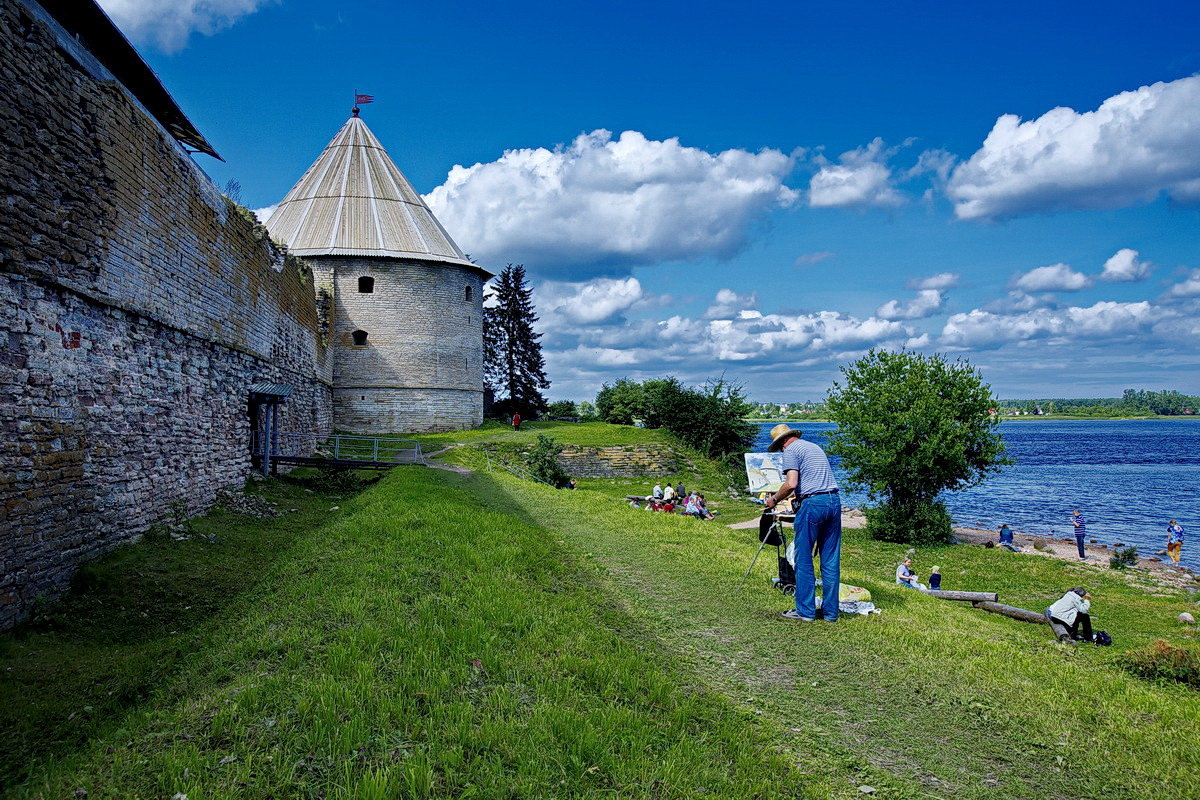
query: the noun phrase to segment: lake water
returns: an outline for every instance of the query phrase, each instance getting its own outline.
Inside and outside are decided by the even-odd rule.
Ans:
[[[993,529],[1006,522],[1018,533],[1071,537],[1069,517],[1079,507],[1088,523],[1088,536],[1106,544],[1120,542],[1136,545],[1142,555],[1149,556],[1165,548],[1167,520],[1176,519],[1187,531],[1181,563],[1200,570],[1200,420],[1056,421],[1028,421],[1001,422],[1000,430],[1015,463],[980,486],[943,497],[956,523],[966,526]],[[796,423],[808,439],[824,447],[833,423]],[[864,494],[847,490],[837,459],[832,459],[849,508],[865,503]],[[773,423],[761,423],[755,450],[765,452]]]

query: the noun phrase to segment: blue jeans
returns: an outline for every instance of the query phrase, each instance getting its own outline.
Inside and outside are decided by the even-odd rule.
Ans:
[[[1086,558],[1086,555],[1084,541],[1085,535],[1076,534],[1075,538],[1076,538],[1079,559]]]
[[[824,494],[811,497],[803,501],[794,520],[796,588],[795,597],[797,614],[810,619],[816,617],[815,578],[812,556],[815,548],[819,556],[823,588],[823,606],[825,619],[831,621],[838,619],[840,578],[841,503],[839,494]]]

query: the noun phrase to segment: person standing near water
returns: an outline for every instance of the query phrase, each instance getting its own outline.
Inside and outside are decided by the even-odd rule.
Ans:
[[[1181,551],[1184,538],[1184,529],[1175,520],[1171,519],[1167,527],[1167,533],[1168,535],[1166,548],[1168,554],[1172,559],[1175,565],[1179,564],[1181,555]]]
[[[802,432],[782,423],[772,428],[769,452],[783,451],[784,479],[779,490],[764,500],[768,510],[790,495],[795,495],[794,537],[796,582],[795,589],[795,608],[782,613],[783,618],[810,622],[816,618],[815,579],[812,556],[818,550],[823,587],[822,613],[825,621],[836,622],[839,612],[840,575],[841,505],[838,488],[826,453],[816,444],[802,440]]]
[[[1087,557],[1085,550],[1084,541],[1086,534],[1086,522],[1082,516],[1080,510],[1076,509],[1071,519],[1074,529],[1074,533],[1077,544],[1079,558],[1086,559]]]

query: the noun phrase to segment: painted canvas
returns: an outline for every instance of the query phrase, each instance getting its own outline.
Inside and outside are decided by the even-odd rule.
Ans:
[[[755,495],[765,492],[776,492],[781,486],[783,478],[781,453],[744,453],[746,473],[750,492]]]

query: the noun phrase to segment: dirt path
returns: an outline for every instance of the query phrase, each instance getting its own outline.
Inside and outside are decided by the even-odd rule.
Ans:
[[[432,459],[455,448],[465,446],[461,444],[451,444],[436,451],[424,454],[424,456],[427,460],[426,465],[427,467],[449,471],[462,475],[468,475],[473,474],[473,470],[461,466],[430,461],[427,459]]]

